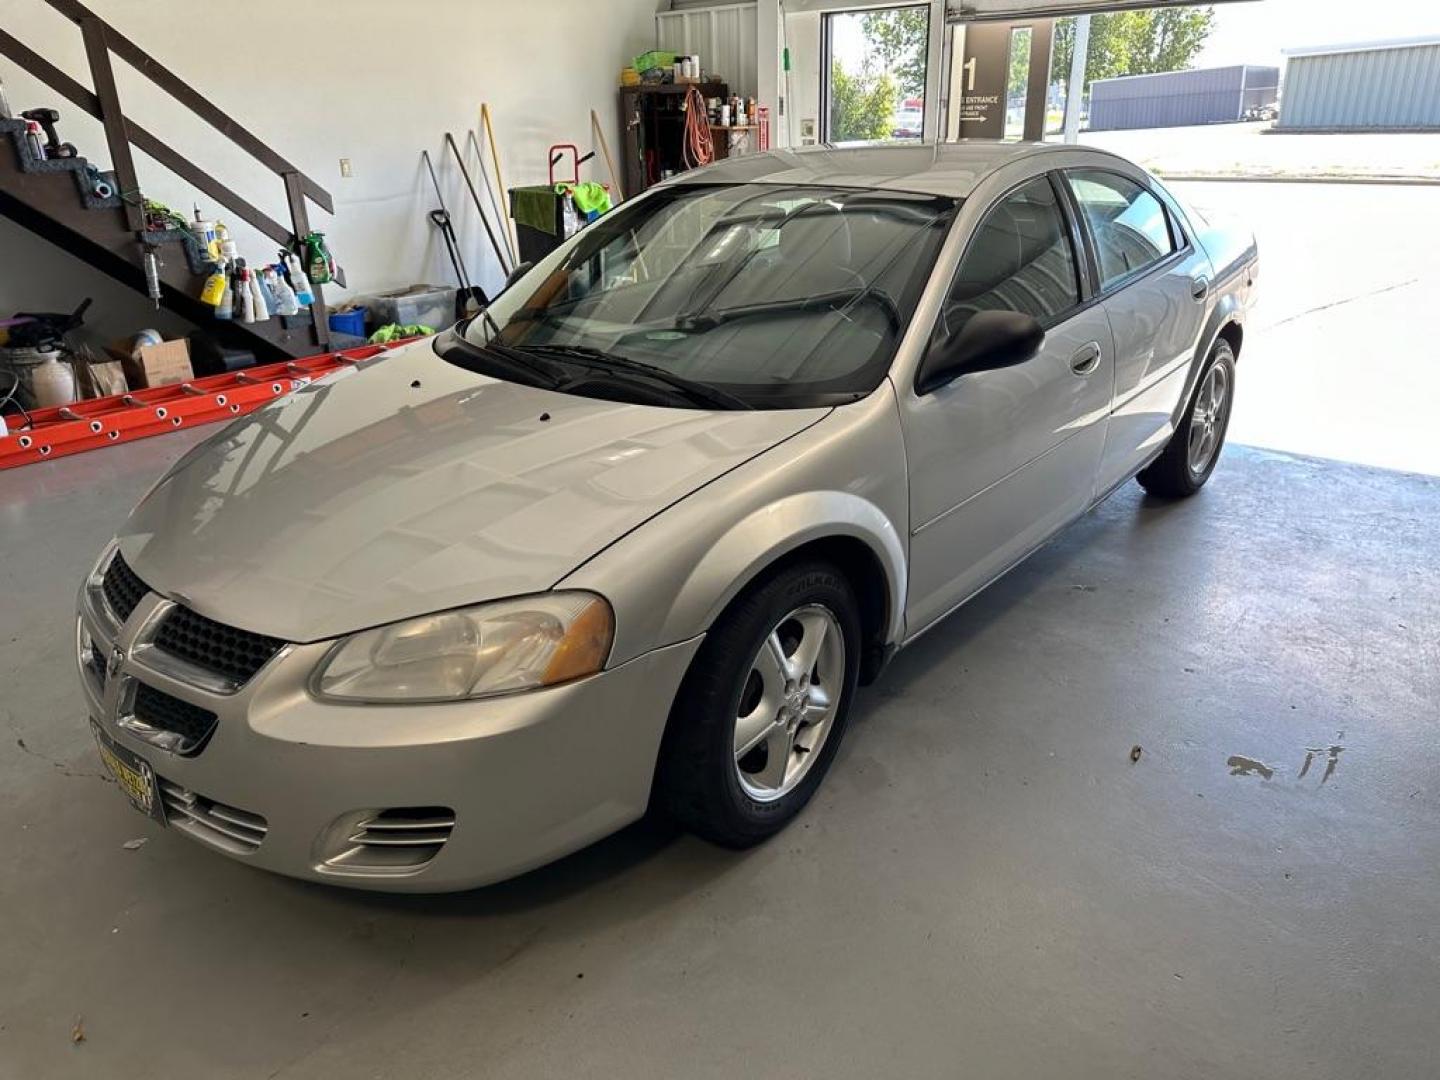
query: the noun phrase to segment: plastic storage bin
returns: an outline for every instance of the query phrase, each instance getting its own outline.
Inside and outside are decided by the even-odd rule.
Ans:
[[[404,325],[423,325],[438,331],[452,326],[456,321],[456,288],[452,286],[418,284],[401,289],[366,297],[372,324],[377,327],[393,324]]]
[[[365,338],[366,306],[358,306],[342,312],[331,312],[328,316],[328,324],[331,332],[356,337]]]

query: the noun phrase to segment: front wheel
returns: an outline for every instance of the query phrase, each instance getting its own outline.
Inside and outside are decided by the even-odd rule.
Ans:
[[[674,705],[657,776],[657,795],[670,815],[697,834],[725,846],[745,848],[781,830],[809,800],[821,782],[840,744],[858,677],[860,630],[857,601],[847,579],[829,564],[815,562],[786,567],[735,602],[713,626],[696,657]]]
[[[1152,495],[1175,498],[1192,495],[1205,484],[1217,464],[1228,426],[1233,401],[1235,382],[1235,359],[1230,345],[1222,339],[1215,344],[1199,379],[1191,401],[1181,421],[1161,455],[1137,476],[1138,482]]]

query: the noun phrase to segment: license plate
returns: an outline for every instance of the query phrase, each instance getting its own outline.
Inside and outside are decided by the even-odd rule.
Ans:
[[[111,739],[93,720],[92,727],[102,761],[122,791],[137,810],[163,825],[165,821],[164,809],[153,770],[148,763]]]

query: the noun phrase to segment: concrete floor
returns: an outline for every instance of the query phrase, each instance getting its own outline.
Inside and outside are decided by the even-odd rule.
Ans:
[[[0,825],[8,839],[0,883],[0,1077],[147,1077],[758,1076],[1344,1078],[1425,1076],[1440,1073],[1440,795],[1433,754],[1440,671],[1440,478],[1231,446],[1207,491],[1184,504],[1153,503],[1131,485],[908,652],[857,702],[856,721],[825,788],[795,826],[767,846],[739,855],[642,825],[513,883],[440,899],[351,894],[262,875],[148,825],[100,775],[71,671],[71,593],[116,520],[194,435],[179,435],[0,475]],[[1242,393],[1258,378],[1259,350],[1242,360]]]

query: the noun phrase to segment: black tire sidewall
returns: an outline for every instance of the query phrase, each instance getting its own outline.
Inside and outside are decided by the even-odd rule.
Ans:
[[[861,640],[858,604],[846,577],[826,563],[805,563],[784,568],[737,599],[715,623],[695,659],[678,696],[662,756],[661,786],[669,789],[672,811],[689,827],[714,841],[742,847],[772,835],[800,811],[822,782],[842,742],[858,680]],[[733,741],[740,699],[752,660],[768,635],[789,611],[811,604],[821,604],[835,616],[845,638],[845,668],[838,707],[824,745],[800,784],[780,798],[764,802],[753,799],[742,789],[734,761]]]
[[[1236,367],[1233,353],[1228,343],[1221,339],[1212,349],[1209,360],[1203,369],[1185,416],[1181,433],[1186,450],[1185,469],[1196,491],[1203,486],[1218,465],[1225,444],[1235,396],[1236,384]],[[1193,415],[1199,400],[1200,392],[1214,367],[1221,365],[1226,368],[1227,387],[1220,420],[1217,426],[1216,444],[1204,470],[1198,474],[1189,469],[1188,443]]]

